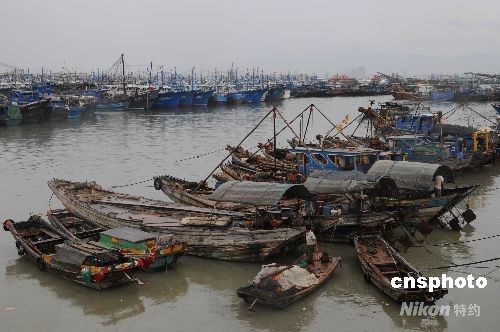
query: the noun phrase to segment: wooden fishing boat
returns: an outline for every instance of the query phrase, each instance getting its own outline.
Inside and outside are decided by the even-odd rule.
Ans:
[[[386,212],[373,212],[371,213],[356,215],[347,215],[326,217],[322,216],[315,216],[313,220],[315,227],[315,232],[319,240],[326,242],[339,242],[352,243],[354,236],[361,235],[387,230],[398,224],[397,222],[397,218],[394,213]]]
[[[292,250],[304,241],[304,227],[286,227],[276,228],[259,226],[260,215],[246,213],[165,203],[161,201],[107,191],[103,189],[94,182],[79,183],[56,179],[48,182],[50,188],[67,209],[83,219],[93,221],[101,226],[106,228],[127,227],[137,228],[150,232],[163,232],[173,234],[178,241],[186,243],[188,247],[188,254],[205,257],[237,261],[262,261],[271,256]],[[272,218],[281,217],[277,215]]]
[[[400,302],[407,302],[418,301],[430,303],[434,302],[447,294],[448,290],[443,288],[439,288],[430,293],[428,289],[414,288],[407,289],[401,288],[393,288],[391,285],[391,279],[395,277],[401,278],[408,277],[416,278],[423,277],[422,273],[415,268],[400,255],[385,241],[381,235],[367,235],[354,237],[354,243],[357,255],[366,280],[372,283],[394,300]]]
[[[332,275],[341,262],[341,257],[328,257],[326,253],[314,253],[313,262],[304,267],[306,271],[297,265],[293,265],[281,267],[274,265],[263,266],[263,269],[250,285],[237,289],[237,295],[247,303],[252,303],[251,308],[256,304],[271,306],[282,309],[298,301],[313,292],[325,283]],[[308,278],[304,281],[297,283],[289,283],[290,276],[283,275],[291,271],[297,271],[302,277],[304,272],[309,274]],[[271,266],[269,273],[263,271]],[[298,261],[305,261],[305,255]],[[285,283],[280,281],[285,279]]]
[[[48,210],[47,213],[48,221],[52,227],[62,233],[62,235],[68,239],[77,241],[82,240],[87,240],[98,241],[100,233],[107,229],[92,221],[80,218],[70,211],[62,209],[58,209],[56,210]]]
[[[95,223],[81,218],[75,214],[66,210],[49,210],[47,214],[52,225],[63,233],[68,239],[78,241],[85,240],[97,246],[103,246],[107,248],[116,249],[123,255],[136,259],[141,259],[144,263],[143,268],[148,271],[166,270],[165,268],[173,266],[177,261],[178,257],[182,255],[186,252],[186,245],[175,240],[174,236],[167,234],[156,234],[142,231],[136,228],[124,227],[106,230]]]
[[[64,237],[46,224],[39,216],[31,216],[27,221],[17,222],[10,220],[4,222],[4,230],[10,231],[15,240],[19,255],[26,255],[37,264],[40,270],[45,270],[84,286],[100,290],[125,284],[136,280],[127,274],[142,266],[142,260],[136,260],[125,257],[115,250],[106,249],[92,244],[70,241],[65,241]]]
[[[201,185],[196,182],[192,182],[166,175],[164,176],[154,178],[154,188],[157,190],[162,190],[169,198],[178,203],[191,205],[199,207],[218,208],[228,210],[243,210],[244,207],[240,204],[229,202],[218,202],[210,199],[208,196],[213,193],[214,189],[210,188],[205,185]]]
[[[301,186],[295,185],[274,184],[266,182],[255,183],[248,181],[237,182],[239,181],[228,182],[214,190],[205,186],[201,186],[201,190],[194,192],[192,191],[198,186],[198,182],[190,182],[169,176],[155,177],[154,184],[155,188],[160,188],[174,201],[190,205],[201,207],[218,208],[222,207],[229,210],[244,212],[252,212],[259,208],[254,206],[251,201],[247,201],[248,204],[238,203],[230,200],[246,199],[244,197],[256,196],[257,188],[262,187],[269,186],[269,188],[279,186]],[[311,218],[320,239],[327,242],[346,242],[351,243],[354,235],[366,234],[382,230],[396,223],[396,217],[394,212],[375,212],[363,213],[359,215],[355,214],[345,214],[341,216],[335,215],[325,216],[321,215],[319,210],[319,214],[314,214]],[[288,208],[292,209],[304,206],[304,201],[298,201],[295,199],[286,199],[284,198],[280,200],[280,208]],[[237,184],[237,188],[231,188],[229,194],[226,190],[222,195],[217,192],[224,189],[224,186],[229,186],[233,183]],[[223,201],[216,200],[214,197],[222,197]],[[268,189],[263,189],[262,192],[266,191]],[[305,222],[302,216],[302,223]]]

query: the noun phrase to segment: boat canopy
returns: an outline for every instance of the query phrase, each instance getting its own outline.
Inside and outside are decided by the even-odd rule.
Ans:
[[[237,181],[229,181],[220,186],[210,195],[210,199],[217,201],[221,201],[248,204],[258,206],[277,206],[280,201],[284,198],[295,198],[307,200],[312,199],[312,194],[304,185],[296,184],[287,184],[267,182]]]
[[[304,185],[311,193],[318,194],[343,194],[364,191],[373,191],[386,196],[393,196],[397,191],[397,186],[394,180],[387,176],[371,175],[356,171],[333,172],[331,171],[316,171],[305,181]]]
[[[379,160],[374,163],[367,173],[368,175],[379,176],[387,176],[394,180],[398,188],[402,189],[417,190],[423,190],[430,191],[434,189],[434,180],[437,175],[442,175],[446,183],[454,183],[454,176],[452,171],[448,166],[436,164],[415,162],[384,160]]]
[[[60,244],[56,246],[56,253],[53,259],[61,263],[66,263],[64,264],[79,266],[83,264],[88,256],[88,254],[71,246],[67,244]]]
[[[129,227],[121,227],[117,228],[113,228],[100,233],[107,236],[127,241],[132,243],[136,243],[146,241],[154,238],[159,234],[154,234],[147,232],[141,231],[141,230]]]
[[[110,250],[99,246],[88,243],[79,243],[73,242],[71,243],[64,243],[55,246],[55,255],[52,257],[55,261],[69,265],[80,266],[88,263],[88,259],[94,258],[93,263],[98,266],[103,266],[108,263],[112,262],[116,262],[118,258],[117,255]]]

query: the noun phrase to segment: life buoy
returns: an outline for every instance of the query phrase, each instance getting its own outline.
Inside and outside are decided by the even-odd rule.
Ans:
[[[160,178],[155,178],[154,181],[154,188],[157,190],[161,190],[162,188],[162,179]]]

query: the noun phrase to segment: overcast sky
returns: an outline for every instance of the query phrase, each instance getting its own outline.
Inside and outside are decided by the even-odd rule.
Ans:
[[[108,68],[123,51],[129,64],[145,66],[149,61],[169,67],[177,66],[179,71],[187,71],[193,66],[207,70],[230,67],[232,62],[242,70],[258,65],[267,72],[302,72],[333,73],[364,66],[369,74],[377,71],[413,73],[460,73],[468,71],[500,72],[500,2],[481,0],[469,1],[435,0],[431,1],[379,0],[338,1],[334,0],[179,0],[0,0],[0,20],[2,27],[0,62],[38,70],[42,66],[58,70],[65,64],[69,68],[85,69]]]

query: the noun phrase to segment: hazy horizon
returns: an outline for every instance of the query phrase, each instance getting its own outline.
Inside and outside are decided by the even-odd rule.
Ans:
[[[187,72],[194,66],[212,71],[216,67],[222,70],[229,68],[232,63],[242,71],[257,66],[267,72],[299,72],[323,74],[344,73],[362,68],[369,74],[379,71],[423,75],[434,73],[500,72],[500,45],[495,43],[500,27],[500,21],[497,17],[500,4],[482,0],[464,3],[449,0],[435,1],[424,0],[412,3],[393,0],[344,2],[320,0],[303,1],[261,0],[249,1],[231,0],[204,1],[198,0],[170,3],[158,0],[135,1],[127,0],[88,1],[54,0],[48,2],[4,0],[2,4],[2,24],[10,30],[3,35],[3,44],[0,62],[38,72],[42,66],[48,70],[58,70],[65,66],[71,70],[86,71],[109,68],[121,53],[125,53],[127,62],[134,68],[145,68],[149,62],[170,69],[176,66],[179,72]]]

